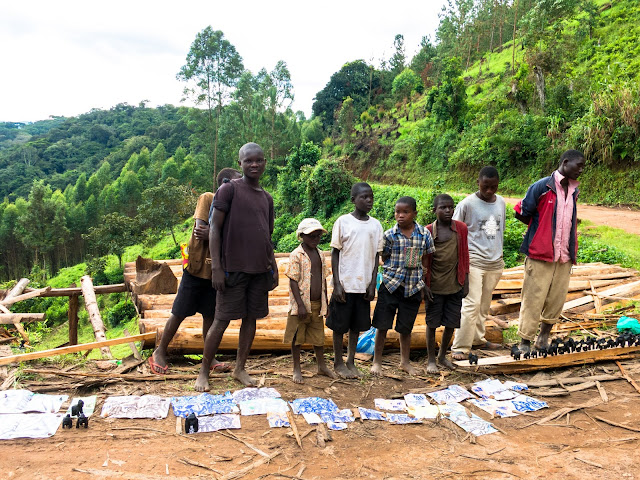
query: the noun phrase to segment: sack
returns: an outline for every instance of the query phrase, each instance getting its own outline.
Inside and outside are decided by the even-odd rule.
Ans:
[[[357,353],[365,353],[370,355],[374,355],[376,328],[372,326],[370,329],[360,335],[358,339],[356,350]]]

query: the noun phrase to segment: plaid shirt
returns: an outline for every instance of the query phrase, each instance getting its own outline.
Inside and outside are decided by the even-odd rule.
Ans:
[[[397,224],[384,233],[383,258],[388,257],[383,264],[382,281],[391,294],[400,286],[404,286],[404,296],[409,297],[417,293],[425,287],[422,265],[419,261],[417,267],[405,267],[405,259],[408,248],[414,248],[420,260],[424,254],[436,252],[430,232],[420,225],[414,222],[414,229],[410,238],[405,237],[402,233]]]

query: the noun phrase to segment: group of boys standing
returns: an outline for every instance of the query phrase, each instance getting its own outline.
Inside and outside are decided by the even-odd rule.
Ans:
[[[300,362],[301,345],[313,345],[319,373],[330,377],[357,378],[363,375],[354,363],[358,336],[372,326],[377,329],[371,374],[382,374],[382,355],[388,330],[394,326],[400,337],[400,368],[412,375],[417,372],[410,362],[411,332],[421,304],[425,300],[427,333],[427,373],[439,373],[438,365],[451,369],[455,367],[445,354],[453,336],[452,359],[466,359],[472,348],[498,349],[502,346],[486,341],[485,324],[492,296],[504,268],[503,245],[506,212],[504,199],[496,193],[500,181],[497,169],[486,166],[479,171],[478,190],[456,205],[450,195],[438,194],[432,202],[436,220],[428,226],[418,225],[416,200],[405,195],[396,201],[394,212],[396,224],[385,232],[379,221],[369,215],[375,199],[371,187],[362,181],[353,185],[350,196],[355,210],[338,218],[332,228],[331,251],[333,293],[330,299],[326,293],[329,270],[324,253],[317,248],[326,229],[314,218],[303,219],[296,230],[300,246],[291,253],[285,274],[289,279],[289,312],[283,342],[291,344],[294,382],[303,383]],[[231,367],[214,359],[229,320],[242,319],[233,377],[248,387],[256,383],[244,368],[256,330],[256,319],[268,316],[268,292],[278,286],[278,271],[271,239],[274,222],[273,198],[258,184],[267,164],[262,149],[254,142],[241,147],[238,160],[242,173],[225,168],[218,177],[218,192],[201,196],[196,209],[194,230],[189,245],[189,261],[160,343],[148,361],[152,372],[162,374],[167,372],[167,346],[184,318],[199,311],[203,316],[204,355],[195,390],[209,391],[209,371],[230,372]],[[521,250],[526,256],[519,333],[522,339],[519,349],[527,352],[542,321],[536,348],[546,347],[551,327],[558,320],[567,291],[571,266],[576,260],[577,244],[576,219],[577,179],[584,167],[584,155],[574,149],[563,153],[558,170],[530,186],[524,199],[515,207],[516,217],[528,225]],[[333,334],[334,372],[327,368],[324,357],[324,321]],[[370,303],[375,297],[380,259],[382,263],[377,303],[371,320]],[[436,328],[445,327],[436,357]],[[348,334],[347,360],[343,359],[344,334]]]

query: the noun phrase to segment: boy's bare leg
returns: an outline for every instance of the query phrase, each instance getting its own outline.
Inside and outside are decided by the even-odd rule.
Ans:
[[[205,342],[202,362],[198,378],[196,380],[194,389],[201,392],[205,391],[209,391],[209,374],[211,364],[214,360],[223,335],[229,324],[228,320],[225,322],[217,320],[214,320],[205,338]]]
[[[324,354],[324,346],[314,346],[314,352],[316,357],[317,365],[317,373],[320,375],[324,375],[331,378],[337,378],[336,374],[330,370],[328,368],[325,361]]]
[[[301,371],[300,359],[301,345],[296,345],[296,340],[295,335],[292,341],[291,349],[293,362],[293,382],[299,384],[304,383]]]
[[[538,336],[534,345],[537,349],[546,348],[549,346],[549,337],[553,324],[546,323],[542,322],[540,326],[540,332]]]
[[[347,360],[346,365],[349,370],[356,376],[352,378],[362,378],[363,376],[362,372],[355,366],[355,356],[359,334],[359,332],[355,330],[350,330],[349,333],[348,343]]]
[[[239,340],[236,365],[232,375],[234,378],[247,387],[255,386],[257,383],[253,378],[249,376],[245,369],[245,364],[247,359],[255,336],[256,328],[256,318],[244,318],[242,322],[239,334]]]
[[[343,360],[343,346],[344,334],[339,334],[333,331],[334,364],[334,370],[336,374],[343,378],[356,378],[355,374],[348,369]]]
[[[439,353],[437,360],[438,364],[442,366],[451,370],[455,370],[455,366],[448,358],[447,360],[446,355],[447,349],[451,341],[454,330],[452,327],[445,327],[442,337],[442,340]]]
[[[439,369],[436,363],[435,350],[435,337],[436,329],[427,326],[426,331],[427,350],[428,356],[428,362],[426,370],[428,374],[439,374]]]
[[[381,362],[383,354],[384,346],[386,339],[387,334],[387,330],[376,329],[373,363],[370,370],[372,374],[377,376],[382,375],[382,367]]]
[[[177,330],[183,321],[185,317],[178,317],[173,314],[171,314],[165,325],[164,331],[159,344],[152,354],[152,361],[156,364],[164,369],[168,365],[167,358],[167,351],[168,345],[175,335]]]
[[[407,334],[400,334],[400,353],[401,359],[399,367],[403,370],[410,375],[417,375],[417,370],[411,365],[410,360],[411,333]]]

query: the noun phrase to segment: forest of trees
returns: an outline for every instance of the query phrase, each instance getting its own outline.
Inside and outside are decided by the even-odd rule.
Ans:
[[[60,268],[110,253],[122,257],[125,247],[174,233],[173,228],[191,215],[197,195],[212,188],[214,174],[223,167],[235,166],[238,148],[248,140],[262,144],[269,162],[264,182],[275,195],[278,213],[298,214],[302,210],[329,218],[353,177],[442,189],[465,188],[482,165],[493,164],[502,172],[502,190],[520,194],[529,182],[552,169],[560,152],[567,148],[583,148],[591,164],[583,176],[583,198],[604,203],[638,203],[640,144],[640,45],[640,7],[632,0],[448,0],[434,39],[424,36],[417,54],[409,59],[402,34],[389,39],[392,55],[373,64],[356,58],[336,71],[314,98],[312,118],[291,110],[294,90],[285,60],[254,73],[245,69],[240,54],[221,32],[208,27],[198,33],[177,77],[185,83],[184,96],[196,100],[197,108],[119,104],[108,110],[94,110],[74,118],[57,117],[30,124],[0,123],[0,280],[14,279],[37,269],[51,275]],[[277,226],[279,239],[289,227],[286,217]]]

